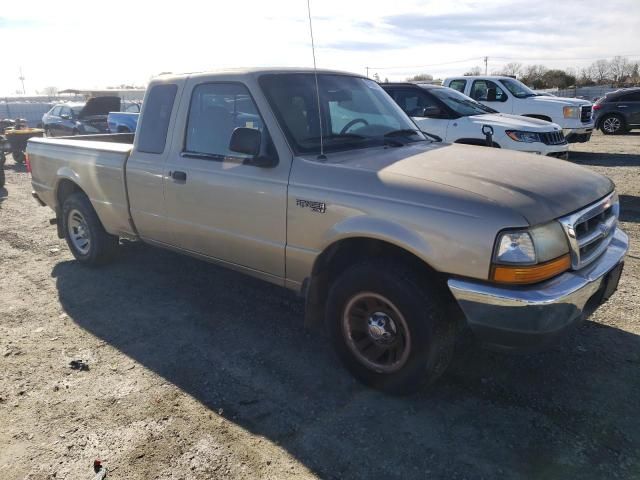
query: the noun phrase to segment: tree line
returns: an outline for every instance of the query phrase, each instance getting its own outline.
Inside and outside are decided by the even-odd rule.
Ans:
[[[502,69],[491,71],[491,75],[504,75],[516,77],[528,86],[537,89],[563,88],[602,85],[611,85],[620,87],[627,86],[640,85],[640,62],[630,62],[626,57],[616,56],[610,60],[600,59],[588,66],[580,69],[571,68],[561,69],[551,69],[541,64],[524,65],[518,62],[507,63]],[[432,76],[428,74],[420,74],[406,79],[409,81],[434,81]],[[477,66],[464,73],[465,76],[483,75],[483,69]]]

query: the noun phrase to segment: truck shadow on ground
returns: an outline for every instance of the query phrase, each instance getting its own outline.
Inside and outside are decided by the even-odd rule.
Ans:
[[[220,411],[231,421],[278,444],[322,478],[478,478],[515,477],[562,478],[601,478],[640,472],[639,452],[640,438],[640,336],[589,321],[574,336],[547,352],[529,356],[500,355],[471,346],[458,355],[448,374],[429,391],[411,397],[393,398],[360,386],[340,367],[326,338],[302,328],[303,303],[297,297],[277,287],[193,259],[139,244],[124,244],[119,261],[102,269],[87,269],[72,261],[58,263],[53,270],[62,306],[74,322],[186,392],[214,412]]]
[[[589,152],[571,151],[569,155],[569,161],[582,165],[612,167],[625,166],[640,166],[640,154],[620,154],[608,153],[604,154],[597,152]]]

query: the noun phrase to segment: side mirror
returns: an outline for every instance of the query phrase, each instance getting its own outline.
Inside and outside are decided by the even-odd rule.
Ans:
[[[259,130],[251,128],[239,127],[234,130],[231,137],[229,147],[231,151],[248,155],[255,157],[260,153],[261,138],[262,136]]]

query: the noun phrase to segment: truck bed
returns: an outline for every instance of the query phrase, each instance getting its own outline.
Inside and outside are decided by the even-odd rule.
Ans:
[[[134,134],[107,134],[52,138],[34,138],[29,141],[27,150],[31,166],[34,191],[41,200],[56,210],[60,207],[55,194],[60,191],[61,184],[67,179],[77,185],[86,193],[108,232],[113,234],[124,235],[132,233],[129,217],[125,177],[125,165],[133,146]]]

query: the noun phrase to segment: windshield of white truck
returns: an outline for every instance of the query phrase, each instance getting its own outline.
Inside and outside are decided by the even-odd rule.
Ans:
[[[538,96],[535,92],[525,85],[519,81],[511,79],[503,79],[499,81],[501,82],[514,97],[519,98],[525,98],[534,96]]]
[[[480,115],[490,113],[496,113],[496,111],[451,88],[434,88],[427,90],[444,103],[459,116],[465,116]]]
[[[320,153],[320,140],[321,132],[325,152],[340,151],[383,145],[401,146],[406,144],[427,140],[412,121],[376,82],[363,78],[344,75],[319,74],[317,79],[320,101],[321,115],[318,115],[318,98],[316,94],[316,81],[313,73],[306,74],[267,74],[260,77],[260,83],[294,150],[299,154],[311,154]],[[322,133],[320,127],[320,117],[322,122]]]

